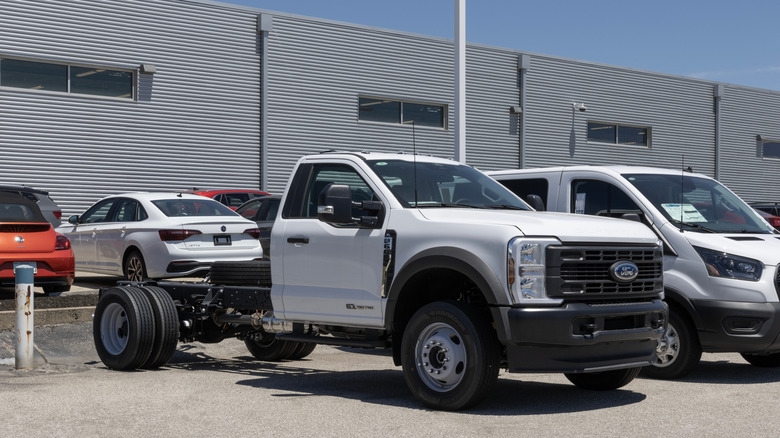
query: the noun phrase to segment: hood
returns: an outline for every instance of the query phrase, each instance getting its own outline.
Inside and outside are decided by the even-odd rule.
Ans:
[[[556,237],[564,243],[585,242],[628,243],[655,244],[659,239],[646,225],[628,220],[562,213],[529,211],[452,208],[429,208],[419,210],[424,217],[432,221],[473,224],[474,226],[487,225],[500,225],[516,227],[524,236],[536,236]]]
[[[739,256],[758,260],[766,265],[771,266],[777,265],[780,261],[780,235],[770,234],[743,234],[741,233],[725,234],[702,233],[686,231],[684,235],[691,245],[709,249],[716,251],[720,251]]]

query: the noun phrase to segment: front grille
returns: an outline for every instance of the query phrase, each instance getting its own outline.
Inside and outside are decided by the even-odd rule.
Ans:
[[[547,262],[547,271],[546,280],[549,296],[559,298],[575,297],[585,299],[608,299],[655,295],[663,291],[663,255],[660,247],[581,247],[548,247],[546,252]],[[638,268],[638,275],[632,282],[618,282],[610,275],[610,269],[616,262],[632,261]]]

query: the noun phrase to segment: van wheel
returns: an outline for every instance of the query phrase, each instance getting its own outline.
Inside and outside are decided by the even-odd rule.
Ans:
[[[666,332],[659,340],[657,346],[657,358],[651,366],[644,367],[642,374],[650,378],[665,379],[673,379],[680,378],[688,374],[700,361],[702,350],[697,336],[692,324],[675,310],[669,309],[669,321]]]
[[[754,354],[742,353],[741,356],[749,363],[754,366],[761,367],[769,368],[780,367],[780,353],[766,354],[767,355],[758,354]]]
[[[102,293],[96,307],[93,322],[93,337],[97,353],[101,360],[108,368],[116,370],[131,370],[139,368],[146,363],[151,354],[155,338],[155,324],[152,307],[148,299],[143,292],[136,288],[125,286],[111,288]]]
[[[452,301],[433,302],[421,308],[413,315],[404,331],[401,347],[402,366],[405,380],[411,392],[425,405],[433,409],[450,410],[464,409],[477,403],[491,391],[497,380],[499,365],[499,347],[495,333],[484,317],[473,307]]]
[[[571,382],[580,388],[592,390],[612,390],[620,388],[631,382],[641,371],[642,367],[591,373],[565,373],[565,377]]]

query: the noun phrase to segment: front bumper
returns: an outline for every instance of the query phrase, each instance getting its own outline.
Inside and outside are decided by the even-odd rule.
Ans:
[[[500,320],[504,323],[506,338],[502,340],[507,349],[508,368],[510,372],[591,372],[649,365],[655,358],[657,341],[665,331],[668,314],[667,305],[659,299],[637,303],[592,304],[582,303],[564,303],[561,307],[545,308],[498,308]]]
[[[701,326],[697,327],[700,342],[703,350],[709,352],[771,353],[780,351],[780,303],[731,302],[727,301],[703,300],[693,300],[692,303]]]

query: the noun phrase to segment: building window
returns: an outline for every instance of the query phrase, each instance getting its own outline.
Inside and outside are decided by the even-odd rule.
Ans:
[[[780,159],[780,142],[776,141],[762,141],[762,154],[763,158]]]
[[[396,124],[409,124],[414,123],[415,126],[420,126],[445,128],[446,106],[438,104],[420,103],[402,101],[378,98],[359,97],[359,120],[366,121]]]
[[[36,90],[42,90],[78,94],[82,94],[133,99],[134,95],[134,73],[129,70],[122,70],[40,62],[2,58],[0,62],[0,86]]]
[[[588,122],[588,142],[594,142],[627,145],[649,146],[649,135],[650,129],[646,127],[642,127],[592,122]]]

